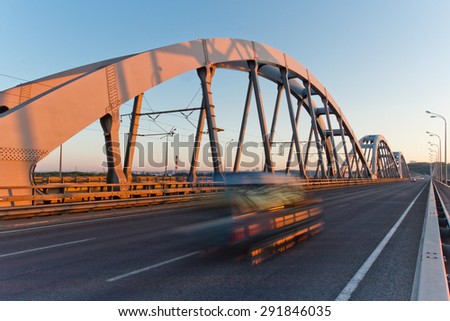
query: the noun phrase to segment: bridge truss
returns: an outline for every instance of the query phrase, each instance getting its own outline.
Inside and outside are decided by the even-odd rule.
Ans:
[[[393,178],[397,177],[400,178],[401,176],[399,165],[396,158],[390,148],[385,138],[381,135],[368,135],[360,139],[360,144],[364,150],[365,156],[368,161],[371,168],[372,173],[376,174],[378,178]]]
[[[378,135],[373,141],[365,140],[359,142],[344,114],[329,92],[304,66],[283,52],[263,44],[250,41],[231,39],[204,39],[176,44],[140,53],[107,60],[72,69],[29,82],[0,92],[0,127],[3,133],[0,137],[0,185],[30,185],[35,164],[45,157],[53,150],[98,119],[104,132],[108,166],[107,182],[112,183],[125,183],[130,181],[134,150],[144,92],[168,80],[190,71],[196,71],[201,83],[202,100],[188,179],[195,182],[200,146],[203,139],[205,122],[211,153],[215,180],[223,180],[222,156],[217,133],[216,108],[211,87],[215,73],[222,69],[236,70],[248,74],[248,83],[233,167],[233,171],[239,171],[242,160],[242,148],[246,133],[250,104],[253,98],[257,108],[257,114],[264,154],[264,171],[273,172],[281,169],[274,166],[271,150],[273,144],[282,98],[290,116],[287,124],[280,124],[289,127],[292,133],[287,161],[282,171],[295,173],[302,178],[371,178],[400,177],[399,171],[386,140]],[[119,140],[120,106],[133,99],[132,118],[124,157],[121,153]],[[267,126],[266,110],[262,98],[260,82],[261,77],[271,81],[277,90],[276,102],[272,112],[271,127]],[[310,119],[308,138],[299,136],[299,119],[301,113],[306,113]]]

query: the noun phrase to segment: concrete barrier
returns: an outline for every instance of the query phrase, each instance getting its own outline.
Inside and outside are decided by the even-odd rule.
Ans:
[[[418,258],[415,281],[413,287],[412,300],[427,301],[449,301],[449,291],[446,271],[445,267],[439,228],[438,213],[436,205],[436,199],[433,182],[431,180],[426,210],[424,225],[421,242]]]

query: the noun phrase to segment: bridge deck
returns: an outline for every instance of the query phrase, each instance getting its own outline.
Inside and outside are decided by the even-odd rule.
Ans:
[[[2,278],[0,300],[143,300],[335,300],[410,205],[410,210],[351,295],[350,300],[410,300],[412,291],[427,197],[427,182],[404,182],[341,188],[316,192],[315,195],[323,198],[325,230],[318,235],[277,256],[271,258],[256,266],[251,266],[248,261],[238,261],[228,256],[204,255],[190,250],[180,238],[174,237],[173,228],[200,220],[194,205],[189,208],[181,204],[171,204],[154,208],[124,209],[83,214],[0,222],[0,274]]]

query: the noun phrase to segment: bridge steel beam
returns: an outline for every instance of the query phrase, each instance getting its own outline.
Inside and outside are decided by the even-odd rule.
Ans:
[[[134,100],[132,113],[131,118],[130,127],[127,139],[127,143],[125,151],[123,171],[126,178],[128,182],[132,182],[132,166],[134,157],[134,153],[136,145],[136,138],[137,136],[139,123],[142,104],[144,94],[142,93],[137,95]]]
[[[189,41],[94,63],[44,77],[0,92],[0,127],[4,134],[0,136],[0,185],[33,186],[32,175],[35,165],[52,151],[97,120],[117,112],[123,103],[164,82],[187,72],[197,70],[202,83],[206,119],[208,126],[216,179],[221,179],[222,174],[220,153],[215,125],[214,108],[210,86],[213,71],[220,68],[249,72],[258,110],[258,115],[264,147],[267,169],[273,171],[270,150],[272,141],[266,128],[263,103],[259,88],[258,77],[264,77],[279,86],[283,85],[282,70],[286,68],[290,94],[300,102],[311,118],[312,135],[318,150],[319,162],[316,170],[319,177],[336,177],[340,171],[326,171],[325,166],[343,167],[343,162],[339,163],[333,148],[337,148],[327,134],[331,133],[336,141],[337,129],[348,138],[352,146],[347,163],[353,163],[355,167],[349,166],[348,172],[358,177],[373,177],[372,171],[363,155],[363,150],[342,111],[334,99],[308,69],[288,55],[267,45],[245,40],[222,38]],[[336,117],[341,123],[340,128],[329,128],[315,104],[312,95],[327,100],[325,112]],[[110,159],[111,181],[126,181],[123,169]],[[105,132],[114,135],[115,120],[104,118],[102,122]],[[308,157],[304,157],[305,175],[309,177],[307,170]],[[111,135],[109,142],[114,145],[117,139]],[[233,166],[238,170],[239,162]],[[15,190],[8,193],[15,194]]]
[[[312,142],[313,131],[312,124],[310,127],[309,134],[308,138],[307,143],[304,160],[304,167],[306,170],[308,162],[309,158],[310,149]]]
[[[272,121],[272,123],[270,133],[270,142],[271,146],[272,146],[276,128],[279,110],[281,99],[283,94],[284,86],[282,85],[278,85],[277,88],[277,93],[274,110]]]
[[[277,122],[278,119],[279,109],[284,88],[284,86],[282,85],[278,85],[277,88],[277,93],[272,121],[271,127],[269,140],[270,146],[271,148],[274,144],[274,139]],[[265,164],[264,169],[264,171],[267,171],[267,168]]]
[[[303,162],[301,154],[301,150],[299,138],[298,133],[298,122],[300,114],[300,105],[297,109],[297,114],[295,118],[294,112],[292,103],[290,85],[288,79],[288,72],[286,68],[280,68],[281,74],[282,79],[285,90],[286,99],[289,113],[290,122],[293,134],[292,136],[292,140],[295,147],[297,161],[299,166],[300,177],[304,178],[306,175],[303,166]],[[292,148],[287,159],[290,161]]]
[[[348,176],[348,178],[353,178],[353,174],[350,166],[350,162],[349,155],[346,142],[346,137],[342,124],[342,120],[339,116],[338,118],[338,122],[341,136],[342,144],[344,149],[345,161],[342,167],[341,177],[344,177],[346,172]]]
[[[237,148],[235,159],[234,167],[233,171],[236,172],[239,170],[240,163],[242,152],[242,147],[244,140],[246,129],[247,123],[250,107],[251,100],[252,98],[253,82],[251,74],[249,72],[249,79],[246,97],[243,115],[241,125]]]
[[[259,122],[261,131],[263,145],[265,158],[265,166],[268,172],[274,172],[271,153],[270,148],[271,147],[268,134],[265,115],[262,97],[261,96],[259,83],[257,69],[257,62],[253,60],[248,60],[248,66],[249,66],[253,84],[254,92],[258,113]]]
[[[351,139],[352,149],[352,164],[351,166],[352,170],[354,165],[355,167],[356,177],[359,178],[367,177],[367,175],[364,175],[364,171],[365,169],[361,163],[361,158],[358,158],[357,154],[356,156],[357,144],[359,142],[355,141],[357,140]],[[366,160],[367,163],[367,159],[363,156],[366,156],[363,154],[362,156],[364,160]]]
[[[409,168],[403,155],[402,152],[393,152],[400,175],[401,178],[410,178],[410,173]]]
[[[195,182],[197,178],[197,169],[199,165],[198,161],[203,133],[204,129],[204,125],[206,116],[204,99],[202,99],[202,108],[200,109],[200,113],[197,126],[195,140],[194,142],[192,158],[190,166],[190,170],[187,179],[188,182]]]
[[[214,180],[218,181],[222,181],[224,180],[221,162],[220,148],[217,133],[218,129],[216,125],[216,118],[214,110],[215,106],[214,107],[212,96],[211,85],[213,74],[215,69],[210,67],[211,66],[208,66],[197,69],[197,72],[201,81],[201,85],[203,93],[204,107],[206,114],[206,120],[208,128],[208,132],[210,143],[210,147],[213,160]]]
[[[308,104],[311,112],[311,122],[315,139],[317,151],[318,151],[318,156],[319,160],[315,177],[318,177],[319,166],[321,170],[321,178],[327,178],[324,161],[323,159],[322,146],[319,134],[318,129],[316,114],[316,108],[312,102],[312,95],[311,84],[309,75],[309,71],[307,71],[307,81],[306,85],[307,93]]]
[[[381,135],[367,135],[360,139],[359,143],[363,149],[371,167],[371,171],[378,178],[401,178],[401,174],[397,165],[397,162],[394,155],[389,146],[386,139]]]
[[[121,184],[126,183],[126,178],[123,171],[121,159],[121,155],[119,137],[120,118],[117,112],[111,114],[107,114],[99,119],[104,132],[105,142],[104,148],[106,152],[107,162],[107,167],[108,167],[106,179],[107,183],[114,184]]]
[[[294,135],[293,133],[290,143],[287,161],[286,164],[285,173],[289,173],[290,171],[291,164],[295,141],[294,143]],[[299,169],[300,177],[305,178],[307,177],[306,173],[306,169],[305,161],[301,159],[301,155],[300,154]],[[297,129],[298,125],[298,124],[302,107],[302,102],[298,101],[297,105],[297,109],[295,119],[295,125]],[[299,160],[298,157],[297,160]]]
[[[336,168],[335,170],[337,174],[338,178],[341,178],[340,166],[338,161],[338,157],[336,145],[334,137],[334,131],[332,128],[331,122],[330,111],[328,107],[328,97],[326,89],[325,91],[325,96],[322,100],[324,104],[325,108],[325,112],[328,127],[329,131],[329,136],[331,140],[332,150],[333,148],[333,153],[330,153],[330,159],[329,166],[332,172],[333,170],[333,166],[337,167]]]

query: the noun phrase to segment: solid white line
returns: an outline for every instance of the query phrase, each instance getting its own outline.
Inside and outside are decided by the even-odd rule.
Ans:
[[[135,214],[129,214],[118,216],[102,218],[92,219],[88,219],[80,221],[76,221],[63,223],[59,223],[50,225],[37,226],[33,227],[16,229],[12,230],[2,231],[1,230],[0,235],[17,233],[31,231],[35,230],[39,230],[55,228],[67,226],[78,225],[107,221],[124,220],[128,218],[131,218],[140,216],[144,216],[149,214],[153,215],[153,213],[137,213]]]
[[[412,207],[422,192],[428,185],[426,184],[417,195],[409,205],[395,224],[364,263],[342,291],[334,301],[348,301],[351,297],[351,296],[365,276],[382,251],[396,231]]]
[[[80,240],[75,241],[57,244],[48,246],[42,247],[26,250],[10,253],[0,255],[0,258],[2,258],[16,255],[33,252],[43,250],[59,247],[70,245],[77,244],[90,241],[96,239],[94,238],[90,238],[86,239]]]
[[[108,279],[107,282],[112,282],[131,276],[159,267],[167,264],[181,260],[188,257],[193,256],[199,253],[199,251],[196,251],[177,257],[158,263],[140,269]]]

